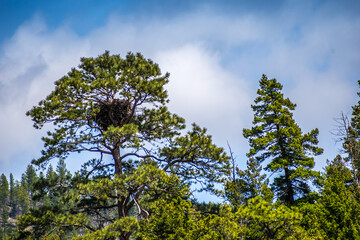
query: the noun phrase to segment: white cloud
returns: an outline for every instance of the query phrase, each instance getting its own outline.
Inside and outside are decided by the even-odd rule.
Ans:
[[[53,82],[68,72],[71,67],[78,65],[80,57],[86,54],[86,41],[80,41],[71,31],[61,28],[57,29],[53,32],[48,31],[43,21],[36,16],[32,21],[26,23],[20,27],[10,41],[3,45],[3,50],[4,54],[0,57],[0,79],[1,87],[0,91],[1,95],[0,100],[1,113],[0,122],[0,131],[2,134],[0,141],[0,149],[2,153],[0,160],[0,168],[10,169],[10,171],[15,173],[24,170],[31,159],[39,155],[42,144],[40,138],[44,131],[33,130],[30,118],[25,116],[25,112],[27,111],[39,101],[48,95],[53,88]],[[19,153],[25,154],[19,157]],[[27,158],[30,154],[31,158]]]
[[[356,75],[360,73],[358,67],[360,62],[358,41],[360,41],[359,20],[339,16],[332,18],[320,12],[316,16],[306,11],[306,16],[285,9],[279,16],[272,15],[268,16],[252,14],[237,16],[233,14],[228,15],[209,9],[205,11],[194,11],[170,20],[154,19],[148,22],[140,21],[129,22],[115,15],[109,17],[107,24],[81,37],[65,26],[61,26],[54,30],[48,30],[43,20],[37,17],[21,26],[10,40],[1,47],[3,53],[0,57],[0,106],[2,113],[0,120],[0,130],[2,134],[0,141],[0,149],[2,153],[0,160],[0,168],[7,168],[10,172],[14,172],[13,164],[28,163],[30,159],[20,159],[18,155],[19,151],[27,152],[36,157],[41,149],[39,133],[31,128],[31,123],[24,113],[52,90],[54,81],[67,73],[71,67],[79,65],[79,58],[83,56],[97,56],[106,50],[124,55],[127,51],[140,52],[158,62],[163,72],[167,71],[171,73],[170,82],[168,86],[171,110],[186,118],[188,122],[196,122],[208,129],[216,141],[224,145],[228,139],[239,158],[244,162],[247,145],[241,134],[242,128],[250,126],[252,117],[250,106],[255,95],[258,81],[263,73],[276,78],[284,84],[284,93],[298,105],[295,115],[296,119],[305,131],[319,126],[321,133],[321,139],[332,139],[330,132],[334,117],[356,102]]]
[[[219,142],[222,146],[226,146],[226,140],[239,144],[241,134],[241,130],[244,125],[244,120],[249,120],[249,110],[250,100],[247,87],[246,82],[242,79],[231,74],[221,67],[219,57],[215,54],[211,54],[198,45],[187,45],[178,49],[160,52],[156,58],[163,69],[171,73],[170,82],[167,88],[171,100],[169,105],[172,110],[185,117],[188,122],[195,122],[208,128],[210,132]]]

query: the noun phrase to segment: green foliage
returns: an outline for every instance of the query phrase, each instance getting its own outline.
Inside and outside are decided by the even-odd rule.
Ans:
[[[132,233],[136,232],[139,228],[139,224],[136,218],[134,217],[125,217],[115,221],[115,222],[109,225],[108,225],[102,229],[94,232],[95,231],[90,231],[82,236],[80,236],[72,238],[72,239],[77,240],[85,240],[89,239],[94,240],[100,239],[105,240],[114,240],[123,235],[123,233]]]
[[[118,147],[124,148],[128,143],[135,139],[142,147],[145,141],[160,139],[166,137],[171,137],[177,134],[176,130],[184,128],[184,119],[168,112],[164,104],[168,102],[167,93],[163,86],[168,82],[169,74],[161,75],[158,65],[146,59],[140,54],[129,53],[124,60],[118,55],[111,55],[106,52],[97,58],[82,58],[78,68],[74,68],[65,76],[57,81],[55,89],[48,97],[27,113],[34,120],[34,127],[41,128],[45,123],[52,122],[55,127],[54,131],[48,132],[48,136],[43,138],[45,147],[41,157],[33,162],[37,164],[42,164],[54,157],[65,157],[69,152],[92,151],[101,151],[108,153]],[[118,107],[121,102],[127,105],[130,109],[110,109]],[[105,116],[99,116],[102,110]],[[136,143],[135,148],[139,147]]]
[[[235,218],[229,206],[224,206],[217,210],[217,214],[210,214],[203,212],[202,213],[198,212],[192,207],[191,203],[180,198],[175,198],[170,201],[166,201],[162,200],[155,202],[151,210],[151,214],[149,219],[145,219],[140,222],[141,227],[136,239],[140,240],[141,239],[147,240],[154,239],[172,239],[201,240],[226,239],[228,240],[240,238],[240,227]]]
[[[140,221],[141,231],[137,235],[136,239],[140,240],[161,239],[189,239],[189,235],[194,226],[197,213],[191,207],[191,203],[182,199],[178,197],[168,201],[161,199],[153,203],[149,211],[151,212],[151,217],[148,219],[144,219]]]
[[[360,126],[360,101],[358,101],[358,104],[352,107],[353,111],[352,113],[351,126],[355,129],[356,129],[359,134]],[[358,82],[358,86],[360,87],[360,79]],[[360,92],[357,92],[358,96],[360,97]]]
[[[203,189],[213,190],[214,182],[220,182],[224,180],[223,174],[228,172],[228,158],[222,148],[215,146],[205,129],[193,124],[192,129],[185,134],[181,134],[186,125],[184,119],[168,111],[166,104],[169,100],[164,86],[169,80],[169,73],[162,75],[159,66],[150,59],[146,59],[140,54],[128,53],[125,58],[106,52],[96,58],[82,58],[78,68],[74,68],[65,76],[55,82],[55,90],[26,114],[33,119],[35,128],[41,128],[48,123],[53,123],[54,127],[43,139],[44,147],[41,158],[33,160],[34,165],[45,166],[53,157],[61,160],[56,173],[50,166],[45,177],[40,177],[36,184],[36,198],[40,199],[44,206],[51,206],[48,211],[34,219],[23,217],[21,229],[25,230],[27,225],[36,225],[37,220],[41,226],[43,216],[57,232],[68,232],[71,227],[80,232],[85,231],[88,238],[99,237],[129,239],[131,232],[120,230],[112,235],[107,235],[107,229],[115,229],[123,223],[122,219],[134,219],[129,217],[147,218],[152,201],[180,196],[188,196],[188,185],[195,181],[203,183]],[[85,151],[99,154],[95,158],[88,160],[73,178],[66,173],[63,160],[71,153]],[[75,217],[74,222],[63,222],[63,218],[68,215]]]
[[[225,179],[225,175],[229,174],[229,158],[225,153],[223,149],[218,147],[214,144],[212,142],[211,136],[206,134],[206,129],[200,127],[193,123],[193,129],[184,136],[177,137],[169,142],[171,143],[160,150],[160,156],[164,159],[163,170],[174,173],[185,180],[190,180],[194,179],[199,182],[204,186],[204,189],[213,190],[215,182],[223,182]]]
[[[206,240],[261,239],[360,239],[360,194],[357,182],[359,161],[358,155],[360,122],[360,106],[354,106],[352,119],[346,128],[349,134],[344,140],[344,147],[348,155],[345,160],[338,156],[327,166],[323,175],[313,170],[315,156],[323,152],[318,146],[318,129],[304,134],[294,120],[293,115],[296,105],[282,95],[282,85],[275,79],[269,79],[263,74],[253,107],[254,117],[252,128],[243,130],[243,136],[249,140],[250,147],[246,170],[241,170],[236,167],[234,158],[231,178],[229,160],[222,147],[216,147],[206,129],[194,124],[186,133],[184,119],[168,111],[166,105],[169,100],[164,86],[169,80],[169,74],[162,75],[158,65],[139,54],[128,53],[125,58],[106,52],[96,58],[82,58],[79,66],[57,81],[53,92],[27,113],[33,120],[35,128],[41,128],[48,123],[53,123],[53,127],[43,139],[44,147],[41,157],[32,161],[36,165],[45,167],[54,157],[59,160],[55,169],[50,164],[45,172],[36,173],[33,165],[29,165],[19,181],[10,176],[10,185],[4,175],[0,176],[1,237],[5,239],[10,236],[14,239],[134,239],[140,240],[163,239]],[[223,192],[215,188],[224,183],[224,197],[231,205],[223,203],[200,203],[195,199],[189,200],[191,195],[190,187],[193,182],[200,183],[202,189],[218,194]],[[65,160],[70,153],[92,152],[94,158],[84,160],[83,167],[72,175],[66,168]],[[262,173],[262,165],[275,176],[272,186],[279,200],[273,203],[273,194],[266,175]],[[320,188],[320,192],[310,192],[310,181],[315,179]],[[353,163],[350,171],[345,164],[346,160]],[[17,233],[13,231],[16,216]]]
[[[8,205],[9,201],[9,184],[7,179],[5,175],[1,173],[0,180],[0,237],[1,239],[6,237],[8,229],[8,223],[9,209]]]
[[[318,207],[316,214],[318,218],[319,227],[324,233],[327,239],[360,239],[360,194],[356,186],[352,184],[352,176],[351,172],[344,164],[343,159],[338,155],[326,168],[325,179],[321,197],[319,200]]]
[[[55,172],[50,164],[45,176],[42,172],[38,178],[36,175],[36,180],[32,185],[31,189],[32,193],[32,201],[33,205],[28,212],[23,212],[22,216],[18,217],[18,239],[21,239],[25,237],[36,238],[46,238],[60,236],[63,238],[73,231],[74,227],[70,224],[77,222],[73,219],[81,219],[83,224],[84,222],[83,214],[76,213],[72,214],[68,214],[67,211],[73,206],[73,202],[71,201],[69,196],[71,187],[71,175],[67,169],[65,163],[60,160]],[[25,196],[30,197],[30,196],[25,190]],[[53,233],[49,236],[47,235]]]
[[[228,180],[225,184],[225,195],[232,205],[237,206],[241,204],[247,203],[248,200],[253,198],[257,196],[262,196],[265,200],[271,201],[273,197],[273,192],[267,187],[268,181],[265,174],[261,174],[262,167],[261,167],[260,163],[253,158],[250,158],[247,162],[247,170],[241,170],[236,167],[235,172],[235,179]]]
[[[342,118],[340,124],[340,135],[343,141],[343,147],[346,153],[348,154],[345,160],[351,163],[351,167],[354,181],[357,187],[360,188],[360,175],[359,171],[360,167],[360,100],[358,104],[352,107],[353,111],[352,112],[351,120],[349,121],[347,117],[342,114]],[[360,79],[357,84],[360,86]],[[358,92],[358,96],[360,96],[360,92]]]
[[[7,204],[9,200],[9,184],[7,179],[5,175],[3,173],[0,177],[0,208],[1,208]]]
[[[250,199],[247,205],[242,205],[236,213],[237,217],[238,217],[242,227],[242,233],[245,239],[315,239],[314,236],[308,236],[307,232],[300,225],[302,217],[301,213],[293,210],[284,205],[277,203],[273,204],[270,202],[264,200],[260,196]]]
[[[260,82],[260,88],[257,92],[258,96],[255,100],[255,105],[251,106],[254,112],[253,128],[243,130],[243,134],[245,138],[249,139],[250,149],[247,157],[255,157],[256,160],[261,163],[265,161],[267,162],[265,169],[280,174],[274,181],[274,190],[280,199],[290,204],[294,203],[295,197],[299,198],[309,193],[310,189],[307,181],[318,176],[318,173],[312,170],[314,166],[314,159],[311,155],[317,155],[321,154],[323,150],[316,146],[318,142],[317,137],[319,130],[315,129],[306,134],[302,133],[300,128],[294,121],[292,112],[297,106],[287,98],[285,98],[281,92],[283,86],[275,79],[268,79],[264,74]]]
[[[201,215],[207,216],[211,214],[214,215],[218,215],[220,211],[222,204],[213,202],[199,202],[195,199],[193,200],[192,201],[192,205],[195,210],[199,212],[200,212]]]
[[[33,183],[37,180],[37,175],[35,169],[33,165],[29,164],[25,172],[22,176],[22,184],[27,190],[30,196],[31,194],[32,196],[32,187]]]
[[[195,228],[191,234],[191,238],[188,238],[194,240],[198,239],[205,240],[210,240],[214,239],[219,240],[223,240],[242,239],[242,233],[241,226],[236,218],[236,217],[232,211],[231,207],[227,205],[222,205],[218,214],[211,214],[199,219],[196,223]]]
[[[15,197],[17,204],[17,210],[24,214],[28,212],[30,205],[30,196],[29,196],[27,191],[26,186],[21,185],[18,181],[16,181],[15,186]]]
[[[7,237],[9,233],[11,228],[10,228],[8,219],[9,213],[9,208],[7,206],[3,206],[0,210],[0,239],[6,239],[6,235]]]

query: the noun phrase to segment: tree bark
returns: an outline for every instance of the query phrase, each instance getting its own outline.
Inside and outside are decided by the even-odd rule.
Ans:
[[[287,201],[291,206],[294,202],[294,194],[292,184],[290,177],[290,175],[289,170],[287,166],[284,167],[285,175],[286,184],[287,188],[286,187],[287,195]]]
[[[127,204],[129,200],[129,198],[128,197],[122,196],[117,193],[117,201],[118,219],[123,218],[127,216],[128,215],[128,211]],[[120,148],[119,147],[115,147],[113,151],[113,155],[115,168],[115,176],[118,176],[122,174],[122,164],[120,152]],[[128,240],[130,239],[131,233],[122,231],[121,230],[121,234],[119,238],[121,240]]]

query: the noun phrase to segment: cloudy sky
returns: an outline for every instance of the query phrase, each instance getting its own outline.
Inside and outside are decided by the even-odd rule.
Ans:
[[[171,101],[169,106],[172,111],[184,117],[188,123],[195,122],[207,128],[216,143],[226,148],[229,142],[240,166],[244,165],[249,144],[242,136],[242,129],[250,127],[253,115],[250,105],[255,97],[259,79],[264,72],[269,78],[277,78],[284,86],[284,94],[298,105],[294,113],[295,119],[305,133],[314,128],[320,129],[320,146],[326,149],[324,154],[316,159],[318,170],[322,169],[327,158],[331,160],[340,150],[330,132],[335,128],[334,118],[338,118],[341,112],[350,113],[352,105],[357,104],[357,81],[360,77],[360,1],[341,1],[318,0],[308,1],[238,1],[144,0],[126,1],[64,0],[60,1],[0,0],[0,171],[8,175],[11,171],[17,179],[33,158],[39,157],[42,146],[41,137],[45,131],[34,130],[30,119],[24,113],[49,94],[55,81],[79,64],[80,57],[95,57],[107,51],[124,56],[128,51],[139,52],[158,63],[163,71],[171,74],[170,82],[167,87]],[[72,161],[67,165],[74,169],[79,166]]]

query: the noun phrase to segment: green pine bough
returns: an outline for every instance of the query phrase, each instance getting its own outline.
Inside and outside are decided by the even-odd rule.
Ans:
[[[167,92],[164,87],[169,82],[169,73],[162,74],[158,65],[149,59],[145,59],[141,54],[128,53],[125,58],[107,52],[95,58],[82,58],[80,65],[55,82],[55,88],[49,95],[26,113],[33,120],[35,128],[39,129],[48,124],[53,124],[53,129],[43,137],[44,147],[39,158],[33,160],[34,165],[45,166],[52,159],[65,159],[72,153],[92,152],[98,155],[93,159],[89,159],[71,181],[66,182],[66,188],[57,188],[59,180],[43,181],[43,188],[60,196],[56,203],[41,206],[42,210],[33,209],[33,214],[24,215],[20,220],[20,231],[23,237],[31,237],[40,238],[51,232],[63,237],[75,233],[76,238],[129,239],[138,229],[139,219],[148,219],[151,213],[149,206],[152,201],[174,197],[188,198],[189,192],[188,184],[199,181],[204,190],[212,190],[215,183],[222,182],[229,171],[229,159],[223,149],[214,145],[210,136],[205,129],[193,124],[191,130],[184,134],[185,120],[169,111],[166,105],[169,101]]]
[[[253,127],[249,129],[243,129],[243,136],[249,140],[250,150],[247,156],[253,157],[260,163],[266,162],[265,169],[273,173],[277,174],[273,183],[273,188],[275,192],[281,200],[288,204],[293,204],[296,200],[307,196],[310,192],[309,181],[317,177],[319,173],[313,170],[314,164],[314,157],[322,153],[323,149],[317,146],[318,142],[318,128],[304,134],[293,118],[293,112],[297,104],[292,103],[289,99],[284,97],[281,91],[283,86],[275,79],[268,79],[264,74],[260,81],[260,87],[257,92],[258,96],[251,107],[254,112]]]

